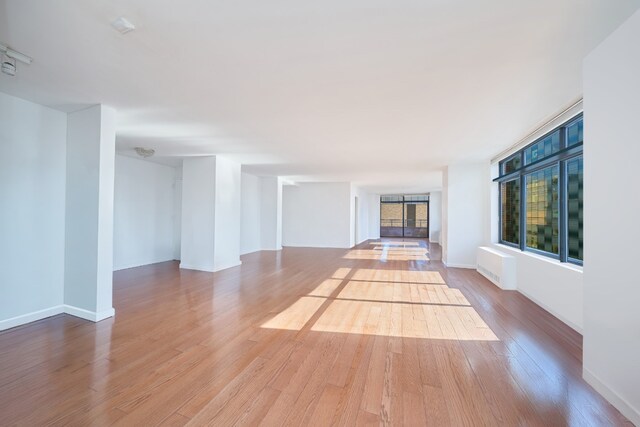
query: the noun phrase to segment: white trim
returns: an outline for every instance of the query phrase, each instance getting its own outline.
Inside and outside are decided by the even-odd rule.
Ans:
[[[583,379],[590,385],[635,425],[640,426],[640,410],[636,409],[632,405],[602,382],[598,377],[586,368],[583,367]]]
[[[581,97],[559,113],[544,122],[513,145],[498,154],[492,158],[490,163],[494,164],[505,159],[514,153],[525,147],[537,139],[566,122],[572,118],[583,112],[583,99]]]
[[[87,320],[94,322],[98,322],[107,318],[115,316],[115,312],[114,308],[109,309],[101,312],[97,312],[89,311],[84,309],[69,305],[64,305],[64,313]]]
[[[239,266],[243,263],[240,259],[224,265],[218,266],[195,266],[186,264],[181,262],[179,268],[182,269],[194,270],[214,273],[215,272]]]
[[[576,264],[568,262],[562,262],[558,259],[553,258],[539,254],[529,251],[523,251],[518,248],[507,245],[500,243],[492,243],[492,248],[498,250],[508,251],[513,252],[514,255],[518,255],[516,254],[527,256],[553,265],[559,267],[574,271],[581,273],[583,272],[583,266]]]
[[[0,321],[0,331],[12,328],[53,316],[64,313],[63,305],[59,305],[52,307],[21,315]]]
[[[150,265],[167,262],[173,261],[177,261],[172,257],[169,259],[161,260],[149,262],[146,262],[141,264],[135,263],[131,264],[127,264],[120,266],[115,266],[113,271],[119,271],[134,268]]]
[[[466,264],[452,263],[448,263],[443,261],[443,264],[448,268],[456,268],[473,269],[477,269],[477,265]]]
[[[214,267],[212,266],[198,266],[186,264],[182,262],[178,265],[180,269],[184,269],[201,271],[210,272],[215,272]]]
[[[542,308],[574,330],[583,336],[583,328],[570,321],[564,316],[560,314],[538,299],[533,297],[529,294],[525,292],[518,288],[516,290],[534,303]]]
[[[237,261],[234,261],[228,264],[223,265],[219,266],[216,266],[214,272],[215,272],[231,268],[239,266],[242,264],[242,261],[238,259]]]
[[[115,315],[115,310],[113,308],[97,313],[69,305],[60,305],[29,313],[0,321],[0,331],[1,331],[30,323],[63,313],[94,322],[98,322]]]

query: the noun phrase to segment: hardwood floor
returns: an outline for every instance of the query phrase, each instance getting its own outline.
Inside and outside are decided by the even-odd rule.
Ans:
[[[447,269],[439,260],[439,247],[420,240],[389,239],[383,242],[365,242],[353,250],[289,248],[279,252],[261,252],[243,256],[243,266],[213,274],[179,269],[176,261],[120,271],[114,274],[114,302],[117,317],[94,324],[65,314],[0,333],[0,425],[258,425],[455,425],[535,425],[546,426],[631,425],[626,419],[581,379],[581,336],[518,293],[499,290],[473,270]]]

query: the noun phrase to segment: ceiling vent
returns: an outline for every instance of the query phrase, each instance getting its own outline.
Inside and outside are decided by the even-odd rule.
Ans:
[[[111,22],[111,26],[117,31],[122,34],[126,34],[136,29],[135,25],[133,24],[125,18],[124,17],[120,17]]]

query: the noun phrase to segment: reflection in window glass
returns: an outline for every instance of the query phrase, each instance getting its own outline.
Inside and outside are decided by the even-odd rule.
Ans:
[[[504,174],[508,174],[517,170],[520,169],[521,165],[521,157],[519,152],[518,155],[510,159],[505,161],[502,166],[503,168],[502,173]]]
[[[583,140],[583,119],[581,118],[567,127],[567,146],[570,147],[584,141]]]
[[[581,156],[567,161],[567,205],[568,249],[568,257],[579,260],[583,260],[583,157]]]
[[[502,222],[501,237],[502,241],[519,244],[520,240],[520,178],[510,181],[501,183],[500,187],[502,207],[501,208]]]
[[[537,143],[531,146],[524,151],[524,161],[525,165],[535,162],[556,153],[560,150],[560,131],[555,131],[554,133],[541,140]]]
[[[558,190],[559,168],[555,165],[530,174],[525,177],[526,193],[526,243],[527,247],[551,253],[558,254],[559,216]]]

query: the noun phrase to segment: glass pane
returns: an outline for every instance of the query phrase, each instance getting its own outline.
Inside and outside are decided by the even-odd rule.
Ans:
[[[521,156],[519,152],[518,154],[510,159],[506,160],[502,165],[502,174],[508,174],[517,170],[521,167]]]
[[[557,131],[529,147],[524,152],[524,163],[527,165],[547,157],[559,151],[560,147],[560,132],[558,129]]]
[[[579,260],[583,260],[583,157],[581,156],[567,161],[567,203],[568,249],[568,257]]]
[[[403,235],[403,203],[388,203],[382,202],[381,206],[380,229],[381,237],[395,237]]]
[[[577,121],[571,124],[567,128],[567,146],[569,147],[577,144],[583,141],[583,120],[582,118]]]
[[[428,203],[404,203],[404,237],[428,237]]]
[[[408,195],[404,196],[404,201],[407,202],[421,202],[419,201],[425,202],[429,200],[429,196],[427,195]]]
[[[520,184],[520,179],[510,181],[501,183],[501,218],[502,224],[501,233],[501,240],[507,242],[518,244],[520,243]]]
[[[558,228],[559,220],[558,186],[559,169],[557,165],[530,174],[525,177],[526,193],[526,243],[528,247],[551,253],[558,254]]]
[[[381,196],[381,202],[402,202],[403,200],[403,196],[399,195],[388,195],[386,196]]]

